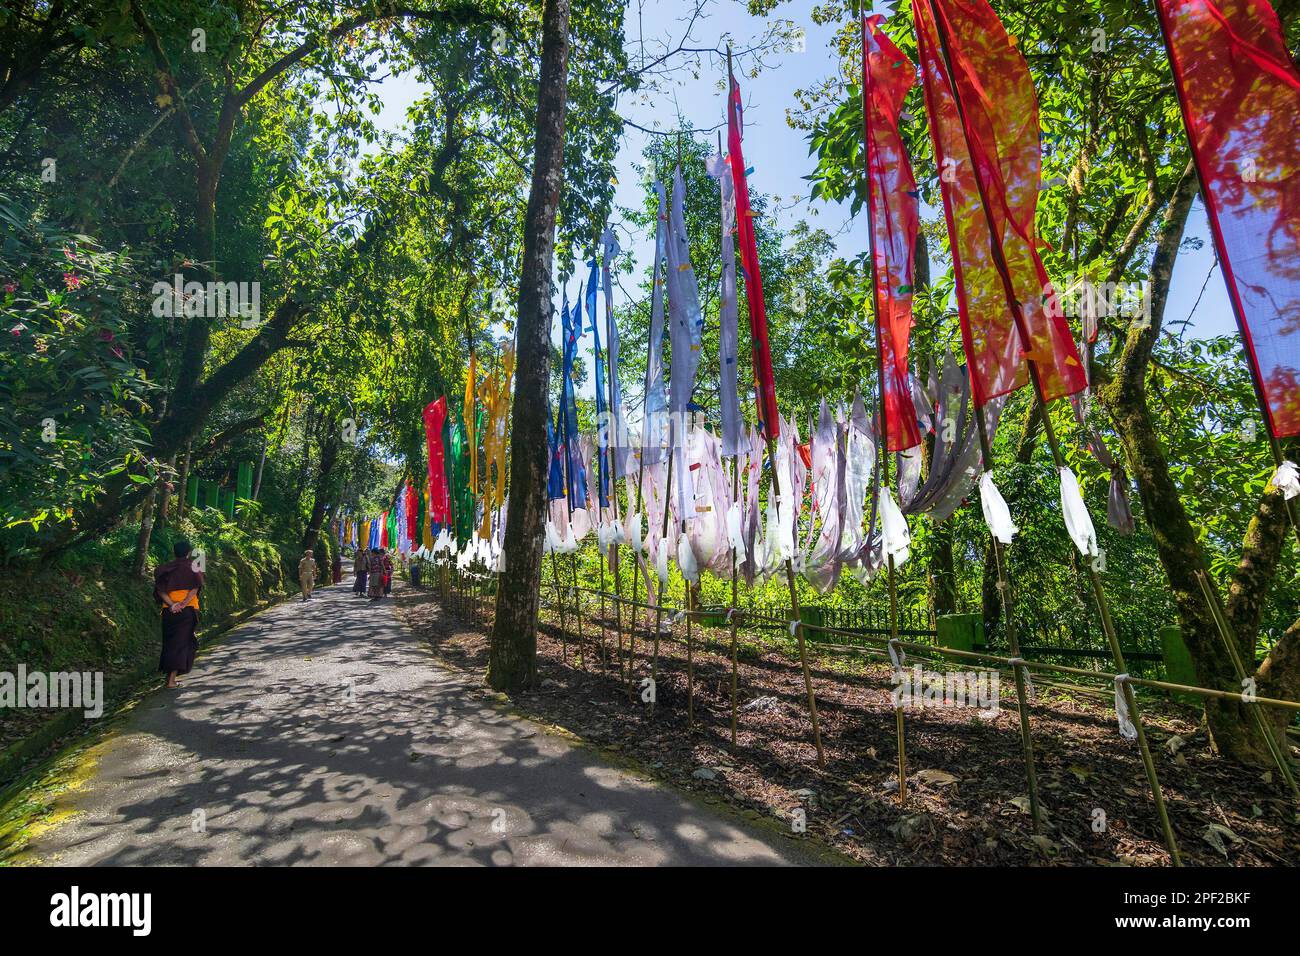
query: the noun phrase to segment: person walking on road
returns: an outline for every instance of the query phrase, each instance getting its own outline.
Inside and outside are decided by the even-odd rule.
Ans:
[[[354,555],[353,567],[354,579],[353,590],[354,596],[364,596],[367,591],[368,563],[368,555],[365,549],[358,548]]]
[[[371,600],[378,600],[384,596],[384,561],[379,548],[372,548],[368,556],[368,595]]]
[[[158,567],[155,572],[155,597],[162,606],[162,648],[158,670],[167,675],[167,688],[178,687],[177,677],[188,673],[193,665],[198,645],[196,633],[199,608],[198,595],[204,584],[204,573],[195,569],[195,562],[190,559],[191,544],[183,538],[174,543],[174,560]]]
[[[298,568],[298,575],[302,591],[302,601],[307,601],[311,596],[315,584],[316,574],[316,563],[312,550],[307,550],[300,561]]]

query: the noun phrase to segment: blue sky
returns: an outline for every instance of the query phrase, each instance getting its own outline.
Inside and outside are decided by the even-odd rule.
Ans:
[[[778,222],[787,228],[803,218],[835,235],[840,254],[850,257],[861,252],[866,236],[865,213],[856,222],[848,218],[848,205],[807,199],[809,185],[804,178],[815,168],[803,131],[792,129],[786,122],[786,109],[797,107],[793,91],[812,86],[836,72],[838,62],[829,46],[836,26],[814,24],[811,0],[779,5],[772,18],[791,21],[806,32],[806,50],[773,54],[757,78],[741,78],[746,104],[745,152],[748,164],[754,167],[750,187],[781,198]],[[1198,198],[1185,235],[1204,240],[1200,249],[1185,249],[1178,257],[1165,318],[1165,328],[1181,326],[1200,297],[1188,334],[1215,335],[1236,331],[1219,270],[1205,282],[1215,260],[1203,209]],[[619,105],[622,116],[644,127],[674,129],[678,113],[690,127],[709,128],[723,119],[725,64],[704,54],[698,79],[687,70],[650,105],[624,98]],[[646,0],[639,13],[634,0],[626,15],[625,37],[634,63],[640,50],[639,36],[645,37],[647,56],[682,39],[687,18],[694,5],[687,0]],[[737,50],[768,31],[768,18],[750,16],[740,0],[713,0],[694,27],[688,47],[723,48],[729,38]],[[641,204],[634,166],[651,136],[628,126],[622,141],[618,161],[615,207]],[[404,121],[406,108],[420,93],[419,85],[408,77],[395,77],[384,83],[385,108],[379,119],[382,127],[396,131]],[[629,245],[639,262],[652,253],[650,236]],[[749,62],[739,61],[737,71],[749,68]],[[625,232],[620,231],[620,241],[629,248]],[[590,341],[583,341],[584,352],[589,355]],[[878,12],[889,4],[876,3]]]

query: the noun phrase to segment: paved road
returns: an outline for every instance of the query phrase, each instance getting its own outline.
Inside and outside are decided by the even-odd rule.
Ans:
[[[808,862],[796,844],[731,821],[669,789],[618,769],[523,719],[501,713],[472,690],[465,679],[438,666],[429,650],[395,620],[388,602],[373,605],[338,587],[320,590],[308,604],[290,600],[251,619],[201,658],[179,691],[149,694],[98,752],[98,767],[86,786],[62,798],[73,812],[66,823],[32,841],[28,859],[68,865],[201,865],[556,864],[589,865],[774,864]]]

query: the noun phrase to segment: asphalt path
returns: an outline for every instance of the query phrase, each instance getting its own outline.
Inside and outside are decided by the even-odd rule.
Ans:
[[[345,585],[317,590],[310,602],[291,600],[266,610],[231,632],[200,658],[179,689],[151,692],[90,752],[91,768],[79,786],[62,795],[55,817],[64,821],[34,838],[24,855],[28,863],[79,865],[774,865],[814,862],[798,842],[750,825],[647,778],[609,764],[593,752],[505,711],[458,674],[439,666],[431,652],[394,617],[390,602],[354,598]]]

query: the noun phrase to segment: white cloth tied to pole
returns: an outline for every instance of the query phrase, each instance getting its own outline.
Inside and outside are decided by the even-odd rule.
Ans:
[[[634,513],[629,513],[626,519],[626,540],[634,552],[645,553],[643,534],[643,526],[644,514],[639,511]]]
[[[656,558],[656,571],[661,587],[666,586],[668,579],[668,555],[670,546],[667,539],[664,538],[660,540]]]
[[[1295,463],[1285,459],[1277,468],[1272,478],[1272,483],[1282,491],[1285,500],[1290,500],[1300,494],[1300,471]]]
[[[895,567],[902,565],[910,554],[910,532],[905,518],[894,501],[890,488],[882,488],[880,496],[880,517],[883,547],[886,554],[894,558]]]
[[[1081,553],[1086,557],[1095,557],[1099,554],[1095,528],[1082,497],[1076,476],[1067,466],[1061,466],[1060,471],[1061,484],[1060,491],[1064,519],[1068,533]]]
[[[745,561],[746,552],[742,530],[741,513],[741,502],[733,502],[728,510],[727,517],[727,533],[730,546],[735,556],[736,565],[740,565]]]
[[[1012,520],[1007,504],[994,482],[992,472],[986,470],[981,476],[979,482],[981,505],[985,521],[994,537],[1003,544],[1010,544],[1019,529]]]
[[[896,672],[902,672],[906,661],[906,655],[904,649],[900,646],[896,640],[890,640],[886,645],[890,660]]]
[[[562,544],[562,539],[553,521],[547,519],[545,526],[545,534],[544,553],[552,553],[560,551]]]
[[[1115,705],[1120,735],[1129,741],[1137,738],[1137,730],[1132,721],[1123,685],[1129,681],[1130,675],[1124,673],[1115,676],[1114,682],[1115,690]]]
[[[684,579],[689,582],[694,583],[698,582],[700,574],[694,552],[688,534],[681,534],[678,539],[677,550],[677,563]]]

